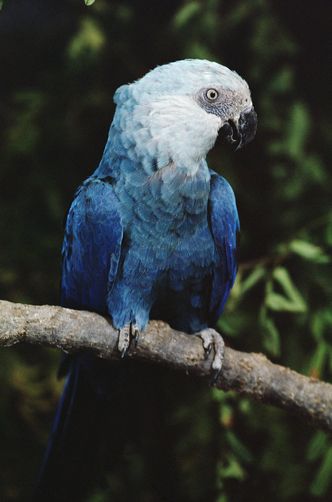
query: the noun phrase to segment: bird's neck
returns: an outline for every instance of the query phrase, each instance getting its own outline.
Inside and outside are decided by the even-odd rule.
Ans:
[[[153,231],[154,225],[161,221],[165,221],[165,235],[171,230],[176,232],[177,227],[185,228],[185,232],[191,232],[198,225],[206,221],[208,199],[210,190],[210,173],[205,159],[187,164],[178,162],[169,158],[149,155],[147,151],[142,156],[142,148],[138,150],[127,144],[125,136],[119,134],[115,126],[111,132],[102,161],[95,173],[99,178],[111,176],[115,180],[114,190],[124,208],[124,217],[128,225],[140,219],[140,230]]]

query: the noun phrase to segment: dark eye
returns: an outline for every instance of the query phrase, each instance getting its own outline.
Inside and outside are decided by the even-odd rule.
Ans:
[[[209,101],[216,101],[219,95],[218,91],[214,89],[208,89],[206,92],[206,96]]]

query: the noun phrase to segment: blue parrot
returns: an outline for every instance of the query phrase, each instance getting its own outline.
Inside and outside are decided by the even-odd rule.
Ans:
[[[223,339],[212,329],[223,310],[236,276],[236,235],[240,227],[233,189],[226,180],[208,167],[205,157],[219,136],[237,149],[252,140],[256,132],[257,118],[247,83],[235,72],[219,64],[205,60],[187,59],[157,67],[135,82],[118,88],[114,96],[116,109],[101,162],[94,172],[78,189],[67,215],[62,253],[63,257],[61,304],[70,308],[91,310],[110,317],[119,334],[118,349],[124,357],[133,339],[145,329],[150,319],[158,319],[168,322],[174,329],[201,336],[205,350],[214,347],[213,373],[216,377],[221,369],[223,354]],[[64,364],[67,377],[64,391],[57,413],[42,472],[39,493],[55,500],[66,500],[66,490],[56,493],[61,482],[54,470],[68,460],[68,444],[73,443],[76,432],[75,420],[86,419],[85,432],[80,432],[67,473],[67,485],[74,482],[73,465],[78,465],[85,453],[83,442],[89,442],[89,430],[93,428],[96,415],[102,416],[111,404],[112,387],[122,388],[121,379],[131,377],[126,359],[114,366],[85,353],[69,358]],[[91,461],[88,468],[81,470],[81,486],[91,471]],[[79,500],[79,490],[76,486],[75,500]],[[51,489],[50,479],[58,479]]]

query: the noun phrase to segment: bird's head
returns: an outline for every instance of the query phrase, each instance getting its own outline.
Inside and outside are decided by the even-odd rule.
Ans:
[[[248,85],[237,73],[219,64],[205,60],[188,59],[157,67],[132,84],[121,86],[116,92],[114,97],[117,108],[114,122],[126,138],[133,152],[139,155],[141,149],[143,157],[147,153],[156,159],[159,168],[171,161],[189,168],[199,163],[213,146],[218,136],[229,142],[237,149],[252,140],[256,132],[257,116],[254,110]]]

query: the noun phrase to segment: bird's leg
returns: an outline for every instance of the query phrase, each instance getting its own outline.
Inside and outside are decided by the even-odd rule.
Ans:
[[[211,385],[215,385],[217,381],[221,371],[224,358],[224,350],[225,346],[224,341],[221,335],[212,328],[207,328],[196,334],[202,339],[205,355],[206,360],[211,352],[212,348],[214,349],[214,354],[211,368],[212,370],[212,376]]]
[[[128,351],[130,347],[132,341],[134,341],[136,347],[138,342],[139,334],[139,330],[136,324],[129,323],[122,328],[118,330],[119,335],[118,340],[118,349],[121,354],[121,358],[124,358]]]

